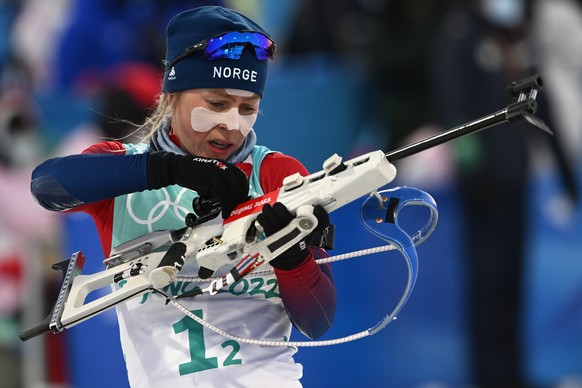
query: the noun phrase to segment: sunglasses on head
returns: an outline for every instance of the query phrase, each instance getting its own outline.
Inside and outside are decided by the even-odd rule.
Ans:
[[[245,47],[252,47],[258,60],[263,60],[267,59],[274,60],[276,45],[270,38],[260,32],[250,31],[233,31],[223,33],[214,37],[206,39],[194,45],[187,47],[182,54],[178,56],[167,65],[166,69],[171,69],[175,64],[198,51],[202,51],[207,60],[224,59],[240,59]]]

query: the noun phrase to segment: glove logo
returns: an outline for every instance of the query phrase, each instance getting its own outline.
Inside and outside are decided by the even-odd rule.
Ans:
[[[221,161],[219,160],[213,159],[209,159],[197,157],[192,160],[196,162],[208,163],[212,163],[222,170],[225,170],[229,167]]]

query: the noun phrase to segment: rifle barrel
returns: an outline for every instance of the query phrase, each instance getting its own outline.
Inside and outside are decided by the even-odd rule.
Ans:
[[[426,150],[433,147],[458,138],[484,129],[501,123],[507,121],[507,107],[495,113],[485,116],[475,120],[453,128],[436,135],[409,145],[404,146],[400,148],[385,154],[388,161],[393,162]]]

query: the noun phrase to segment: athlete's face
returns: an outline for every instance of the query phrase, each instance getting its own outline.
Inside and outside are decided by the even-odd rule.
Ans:
[[[171,95],[169,102],[175,106],[171,124],[173,133],[177,136],[183,148],[193,155],[226,160],[241,146],[248,132],[254,123],[259,109],[260,98],[257,94],[243,93],[222,89],[194,89]]]

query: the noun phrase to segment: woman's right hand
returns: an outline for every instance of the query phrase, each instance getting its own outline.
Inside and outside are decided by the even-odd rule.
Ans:
[[[222,160],[190,156],[179,155],[167,152],[151,152],[147,160],[148,189],[157,189],[174,184],[194,190],[207,199],[211,197],[217,198],[221,205],[223,218],[227,218],[235,207],[248,199],[249,183],[245,173],[235,165]]]

